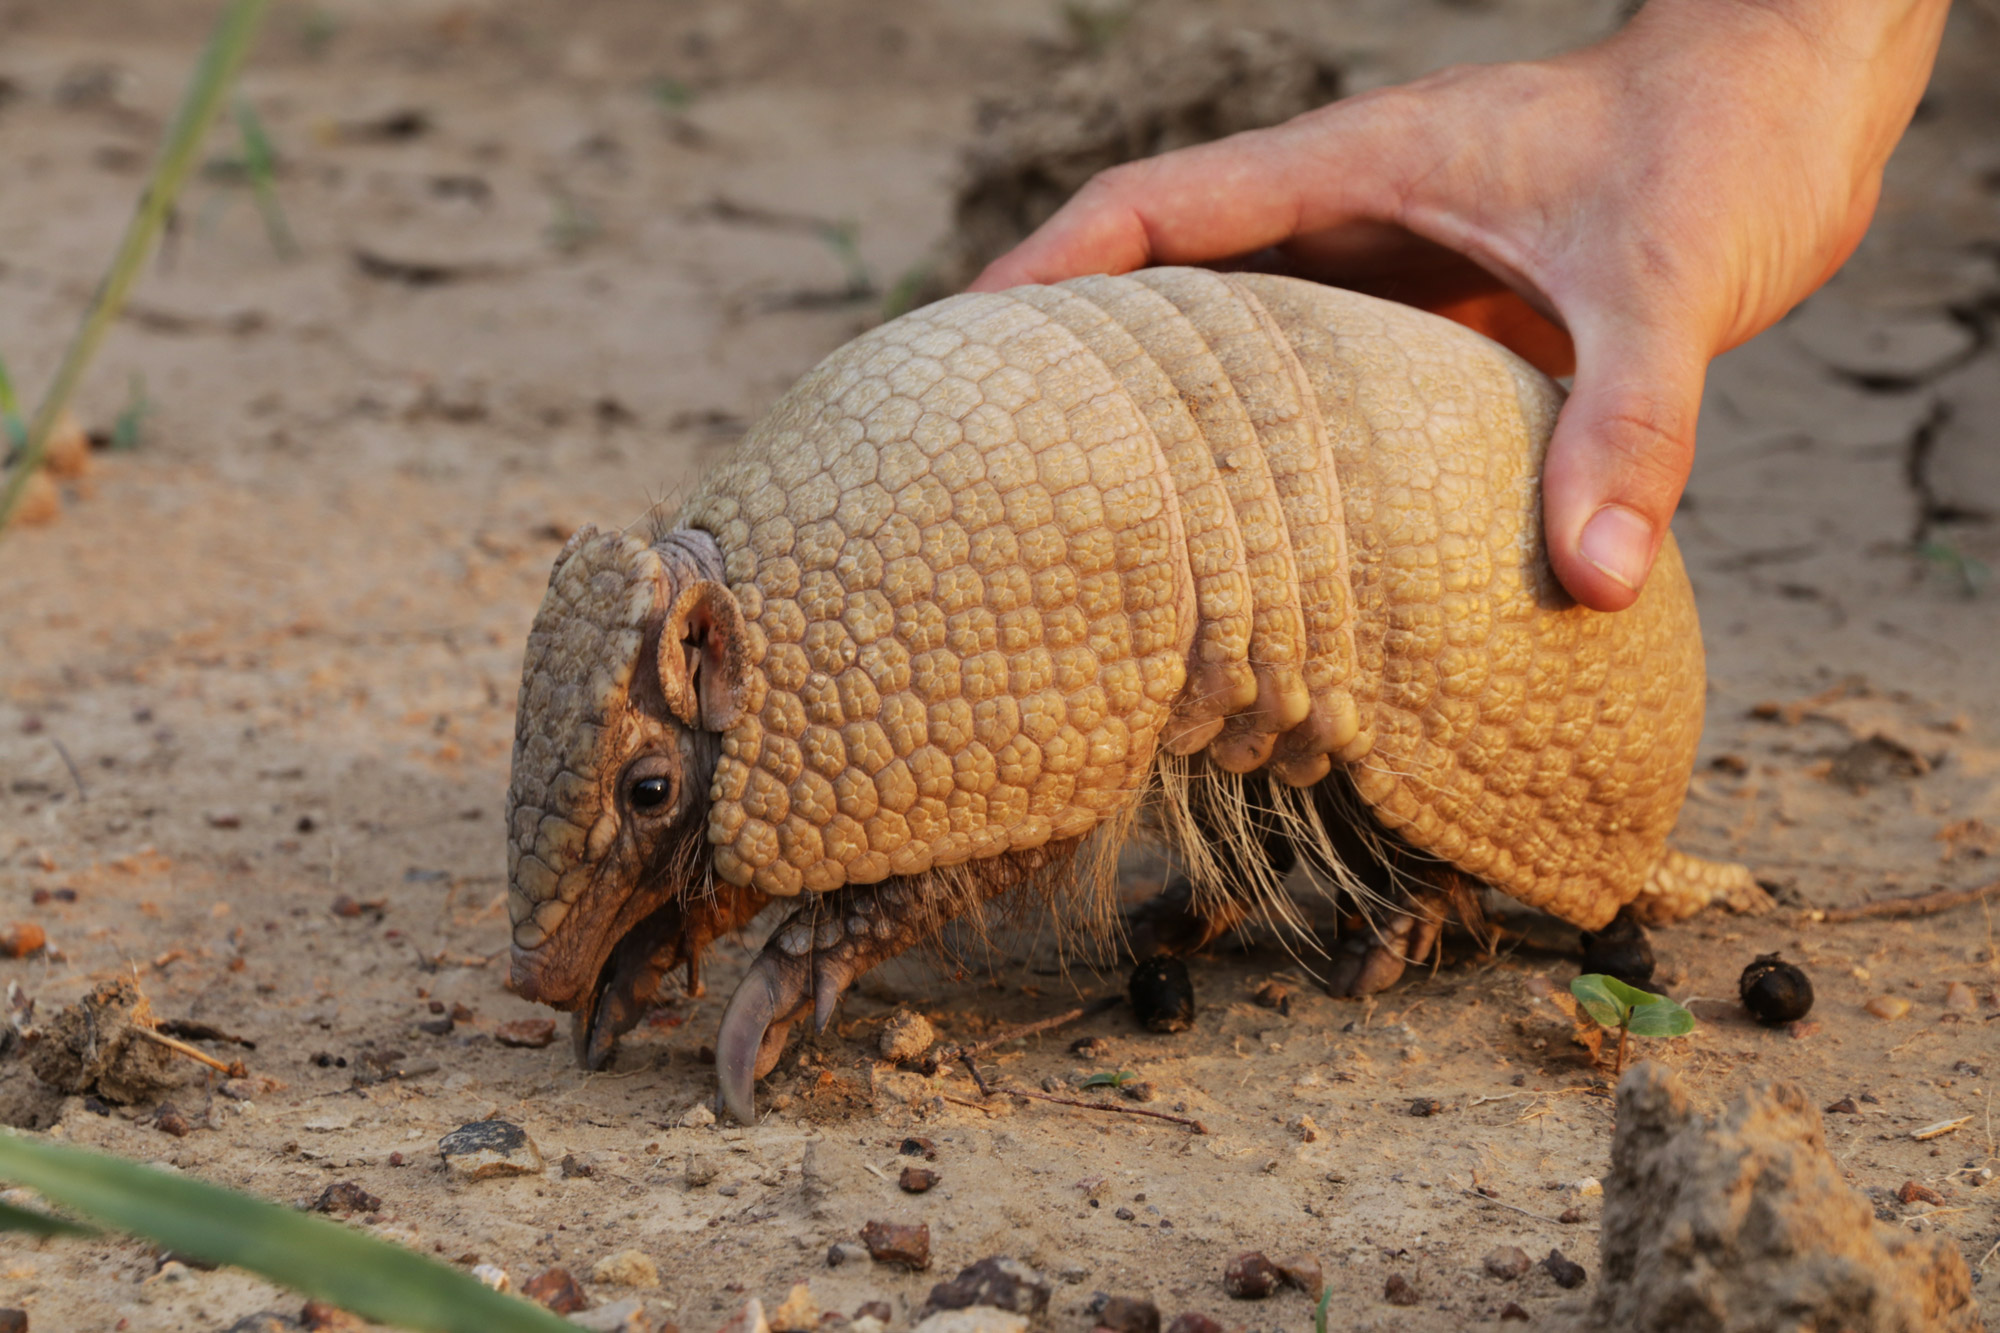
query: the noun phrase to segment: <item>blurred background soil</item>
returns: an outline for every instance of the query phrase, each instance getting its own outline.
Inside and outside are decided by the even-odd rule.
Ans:
[[[968,3],[335,0],[279,4],[243,89],[272,139],[296,258],[273,245],[228,125],[81,397],[79,417],[105,444],[63,488],[61,516],[0,542],[0,922],[39,926],[50,947],[0,964],[17,1020],[44,1025],[106,979],[134,980],[157,1014],[242,1036],[247,1080],[186,1066],[181,1085],[131,1104],[60,1094],[0,1053],[0,1118],[302,1205],[347,1180],[376,1200],[354,1222],[519,1283],[553,1265],[692,1333],[804,1281],[828,1311],[882,1299],[905,1328],[933,1281],[991,1253],[1018,1255],[1056,1282],[1049,1327],[1085,1330],[1098,1292],[1210,1313],[1231,1329],[1306,1329],[1307,1296],[1232,1301],[1220,1277],[1239,1250],[1320,1257],[1335,1329],[1493,1327],[1510,1304],[1537,1321],[1565,1294],[1544,1268],[1505,1282],[1480,1264],[1496,1245],[1565,1253],[1595,1277],[1595,1223],[1612,1122],[1605,1081],[1543,994],[1574,976],[1573,933],[1529,922],[1494,956],[1460,942],[1444,966],[1365,1003],[1329,1000],[1280,941],[1233,940],[1193,967],[1202,1013],[1192,1032],[1154,1037],[1118,1012],[996,1051],[997,1072],[1023,1088],[1127,1069],[1209,1129],[1003,1098],[983,1107],[966,1077],[925,1078],[872,1059],[883,1018],[907,1005],[962,1041],[1120,989],[1120,973],[1065,969],[1045,933],[877,975],[763,1086],[771,1113],[751,1131],[681,1124],[713,1086],[701,1050],[759,933],[719,951],[705,997],[665,1003],[597,1076],[518,1022],[546,1016],[508,993],[501,808],[521,647],[554,552],[580,522],[623,523],[682,490],[799,372],[898,305],[947,290],[1105,160],[1213,135],[1454,62],[1544,55],[1610,31],[1619,6],[1575,0],[1087,5]],[[1701,601],[1711,670],[1707,734],[1679,836],[1689,850],[1750,861],[1783,903],[1767,918],[1708,916],[1658,934],[1662,984],[1703,1019],[1694,1035],[1655,1047],[1711,1106],[1751,1079],[1793,1078],[1827,1114],[1832,1149],[1884,1218],[1961,1245],[1990,1322],[2000,1308],[2000,1117],[2000,906],[1892,923],[1824,924],[1813,910],[1991,881],[2000,864],[2000,134],[2000,12],[1965,0],[1862,252],[1820,297],[1713,368],[1696,469],[1676,527]],[[31,396],[49,375],[112,248],[215,6],[190,0],[0,0],[0,355]],[[0,1237],[0,1303],[29,1309],[36,1329],[208,1330],[297,1300],[234,1272],[172,1272],[139,1243],[36,1243]],[[541,1174],[463,1184],[438,1165],[442,1134],[491,1116],[522,1124],[548,1164]],[[1808,968],[1820,1003],[1794,1033],[1756,1027],[1734,1002],[1741,967],[1772,949]],[[929,1222],[932,1274],[824,1258],[872,1218]],[[906,1135],[934,1141],[939,1185],[913,1196],[895,1185]],[[657,1288],[590,1278],[597,1260],[634,1249],[656,1262]],[[1280,1009],[1252,999],[1270,981],[1292,991]],[[1384,1303],[1393,1276],[1418,1303]]]

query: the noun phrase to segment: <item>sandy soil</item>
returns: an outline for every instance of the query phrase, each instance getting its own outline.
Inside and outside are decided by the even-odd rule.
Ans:
[[[138,393],[150,406],[136,451],[102,454],[56,524],[9,534],[0,558],[0,918],[43,925],[56,950],[0,967],[45,1018],[107,976],[135,974],[157,1010],[254,1039],[248,1101],[195,1077],[169,1096],[196,1128],[176,1138],[150,1112],[40,1096],[21,1062],[0,1063],[0,1100],[13,1120],[290,1202],[353,1179],[384,1202],[360,1225],[525,1278],[636,1247],[660,1265],[650,1311],[696,1333],[804,1278],[829,1310],[885,1299],[903,1326],[936,1278],[991,1253],[1017,1254],[1057,1280],[1049,1326],[1083,1330],[1094,1292],[1133,1295],[1255,1329],[1308,1327],[1305,1296],[1232,1302],[1220,1275],[1238,1250],[1320,1256],[1339,1328],[1484,1327],[1513,1301],[1539,1320],[1562,1294],[1545,1271],[1503,1284],[1479,1263],[1498,1244],[1595,1263],[1594,1229],[1612,1122],[1603,1083],[1535,986],[1575,974],[1568,933],[1548,928],[1490,958],[1461,944],[1445,967],[1365,1004],[1326,999],[1276,941],[1248,939],[1196,963],[1197,1028],[1156,1038],[1117,1014],[998,1052],[997,1071],[1024,1088],[1098,1068],[1133,1070],[1211,1131],[1038,1103],[969,1107],[970,1083],[878,1069],[869,1058],[881,1018],[907,1003],[962,1040],[1117,989],[1118,975],[1061,974],[1045,939],[1029,935],[963,967],[896,966],[862,986],[833,1032],[764,1085],[777,1110],[752,1130],[677,1127],[712,1086],[699,1054],[754,940],[720,951],[706,997],[668,1005],[626,1043],[613,1072],[581,1075],[565,1049],[499,1046],[496,1025],[540,1013],[507,993],[500,812],[521,643],[560,535],[585,518],[621,522],[683,485],[797,374],[864,324],[941,238],[978,98],[1028,81],[1073,37],[1056,5],[658,4],[342,0],[280,7],[246,87],[284,157],[280,189],[302,256],[277,257],[246,189],[223,169],[203,177],[82,397],[87,425],[107,430]],[[1974,907],[1915,922],[1825,925],[1810,910],[1988,880],[2000,871],[2000,604],[1979,570],[2000,565],[2000,139],[2000,24],[1972,3],[1956,12],[1934,92],[1894,165],[1880,223],[1848,271],[1789,322],[1716,364],[1696,472],[1677,528],[1703,605],[1712,676],[1708,734],[1679,837],[1691,851],[1746,859],[1783,891],[1776,916],[1701,919],[1658,935],[1665,982],[1704,1022],[1658,1050],[1712,1104],[1749,1079],[1788,1077],[1825,1105],[1834,1152],[1887,1218],[1950,1235],[1981,1275],[1985,1315],[2000,1319],[2000,1185],[1973,1183],[1996,1158],[2000,959],[1993,912]],[[0,352],[25,386],[49,373],[121,225],[212,6],[180,0],[0,1]],[[1546,52],[1606,30],[1615,6],[1542,0],[1229,7],[1225,21],[1284,23],[1330,46],[1360,88],[1457,60]],[[0,1242],[0,1297],[45,1329],[207,1330],[297,1299],[228,1271],[161,1281],[145,1246]],[[457,1185],[437,1167],[440,1135],[489,1115],[526,1126],[550,1165],[542,1176]],[[1801,1035],[1756,1028],[1732,1000],[1743,964],[1774,948],[1810,969],[1820,1004]],[[873,1217],[929,1222],[934,1274],[824,1264],[827,1248]],[[902,1195],[897,1145],[912,1132],[936,1140],[938,1188]],[[1289,1014],[1251,1003],[1273,977],[1297,987]],[[1383,1303],[1393,1273],[1420,1293],[1412,1309]],[[1964,1115],[1964,1128],[1928,1143],[1908,1131]],[[1894,1199],[1910,1179],[1937,1190],[1943,1205]],[[1881,995],[1913,1006],[1893,1022],[1863,1009]]]

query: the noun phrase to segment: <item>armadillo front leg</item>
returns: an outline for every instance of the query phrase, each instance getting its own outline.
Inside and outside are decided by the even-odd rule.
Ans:
[[[1478,929],[1478,907],[1471,881],[1450,867],[1426,866],[1414,871],[1406,867],[1399,903],[1387,910],[1376,909],[1359,917],[1337,947],[1324,985],[1330,995],[1361,998],[1394,986],[1410,965],[1421,965],[1436,957],[1445,924],[1455,916]]]

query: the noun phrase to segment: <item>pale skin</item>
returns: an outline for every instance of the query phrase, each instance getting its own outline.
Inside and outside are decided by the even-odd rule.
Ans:
[[[1859,242],[1875,210],[1884,166],[1922,96],[1941,37],[1949,0],[1652,0],[1614,37],[1546,61],[1452,68],[1409,84],[1356,96],[1279,125],[1115,168],[1096,177],[1042,228],[979,275],[975,291],[1167,264],[1253,265],[1336,283],[1435,310],[1494,336],[1552,374],[1575,373],[1574,388],[1550,444],[1544,480],[1544,525],[1554,571],[1578,602],[1606,612],[1629,607],[1644,585],[1692,466],[1698,408],[1708,361],[1769,327],[1834,274]]]

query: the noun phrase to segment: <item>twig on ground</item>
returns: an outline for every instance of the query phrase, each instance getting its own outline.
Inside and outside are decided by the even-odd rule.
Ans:
[[[247,1068],[241,1060],[226,1063],[191,1045],[142,1025],[134,1024],[132,1031],[171,1050],[222,1072],[229,1078],[243,1078],[248,1076]]]
[[[1854,908],[1823,909],[1812,912],[1809,917],[1816,923],[1837,924],[1879,919],[1907,919],[1931,916],[1982,900],[2000,891],[2000,879],[1981,886],[1960,890],[1941,890],[1921,895],[1873,901]]]
[[[1205,1125],[1197,1119],[1131,1106],[1072,1098],[1014,1088],[995,1089],[1001,1094],[1091,1110],[1153,1118],[1185,1126],[1202,1136],[1210,1133]]]
[[[1553,1225],[1561,1225],[1559,1219],[1540,1214],[1493,1198],[1471,1189],[1464,1189],[1460,1192],[1482,1204],[1504,1209]]]
[[[75,785],[80,801],[87,801],[89,797],[78,768],[69,752],[60,740],[51,737],[51,742],[63,761]]]
[[[940,1094],[944,1100],[950,1103],[978,1110],[990,1116],[1001,1115],[1002,1111],[998,1108],[985,1105],[979,1102],[946,1094]]]

